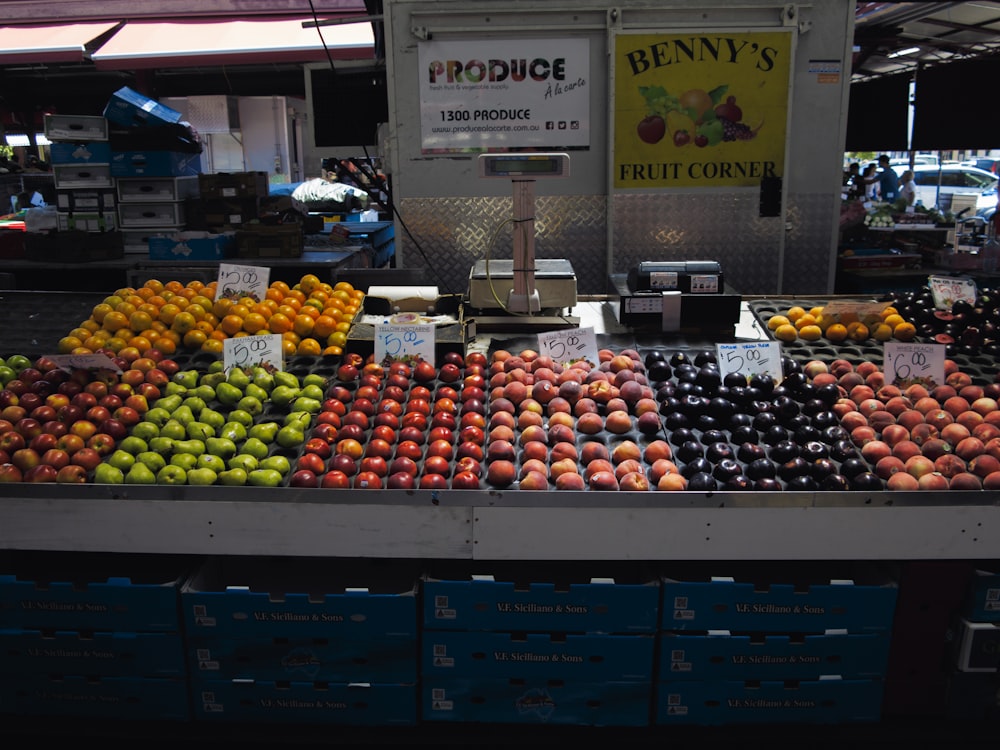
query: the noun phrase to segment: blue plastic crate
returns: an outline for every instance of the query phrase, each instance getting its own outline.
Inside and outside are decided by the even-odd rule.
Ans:
[[[1000,572],[995,570],[981,569],[975,571],[969,589],[969,593],[965,611],[966,618],[973,621],[990,622],[1000,622]]]
[[[111,122],[128,127],[150,127],[172,125],[180,122],[182,118],[181,113],[148,97],[129,87],[123,86],[114,92],[107,103],[103,112],[104,117]]]
[[[186,722],[191,719],[188,685],[185,678],[155,678],[72,676],[37,674],[24,674],[16,677],[0,677],[0,713],[47,717],[66,716],[133,721],[165,721]]]

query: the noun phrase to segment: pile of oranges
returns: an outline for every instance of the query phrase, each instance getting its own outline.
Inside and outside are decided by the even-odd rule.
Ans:
[[[836,343],[847,341],[864,342],[873,339],[877,342],[884,342],[893,339],[900,341],[912,341],[916,334],[915,326],[901,316],[896,308],[888,306],[879,313],[873,313],[860,317],[854,313],[844,312],[825,316],[823,306],[812,307],[808,310],[801,306],[792,306],[785,313],[772,315],[767,321],[768,328],[778,341],[789,342],[799,339],[812,342],[822,339]]]
[[[216,297],[216,283],[148,280],[139,288],[120,288],[93,307],[92,314],[58,342],[58,352],[62,354],[86,354],[106,349],[126,356],[154,349],[168,356],[180,351],[203,351],[222,353],[224,339],[244,336],[281,334],[284,355],[342,355],[352,322],[362,305],[364,293],[343,280],[331,286],[312,274],[306,274],[294,286],[279,280],[270,284],[263,299]]]

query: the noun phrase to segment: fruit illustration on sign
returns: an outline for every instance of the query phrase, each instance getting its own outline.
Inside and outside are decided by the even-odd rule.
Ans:
[[[709,91],[693,87],[675,96],[659,85],[639,87],[639,92],[646,103],[647,113],[637,126],[638,138],[649,145],[659,143],[668,133],[674,147],[684,147],[692,143],[697,147],[716,146],[724,142],[751,140],[756,136],[763,124],[763,119],[753,125],[743,121],[744,112],[736,102],[736,96],[728,93],[728,85],[721,85]]]

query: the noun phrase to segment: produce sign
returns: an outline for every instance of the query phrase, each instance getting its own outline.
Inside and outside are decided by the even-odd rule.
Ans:
[[[883,369],[886,382],[901,387],[919,383],[929,388],[945,382],[945,346],[939,344],[893,343],[886,343]]]
[[[538,334],[538,341],[540,353],[547,356],[562,365],[566,365],[574,361],[585,360],[593,364],[599,362],[599,349],[597,345],[595,332],[591,326],[582,328],[565,329],[542,332]]]
[[[720,371],[723,376],[733,373],[741,375],[749,382],[756,375],[765,374],[770,376],[776,382],[780,383],[784,376],[782,368],[780,345],[775,342],[747,342],[736,344],[717,344],[717,355]]]
[[[236,300],[243,298],[250,298],[257,302],[265,298],[269,282],[270,269],[265,267],[235,265],[222,263],[220,267],[218,278],[217,289],[219,298],[225,298]]]

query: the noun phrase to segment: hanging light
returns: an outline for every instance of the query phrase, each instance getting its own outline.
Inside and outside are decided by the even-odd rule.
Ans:
[[[904,56],[913,54],[920,51],[919,47],[914,46],[914,47],[905,48],[901,50],[894,51],[887,56],[890,59],[896,58]]]

